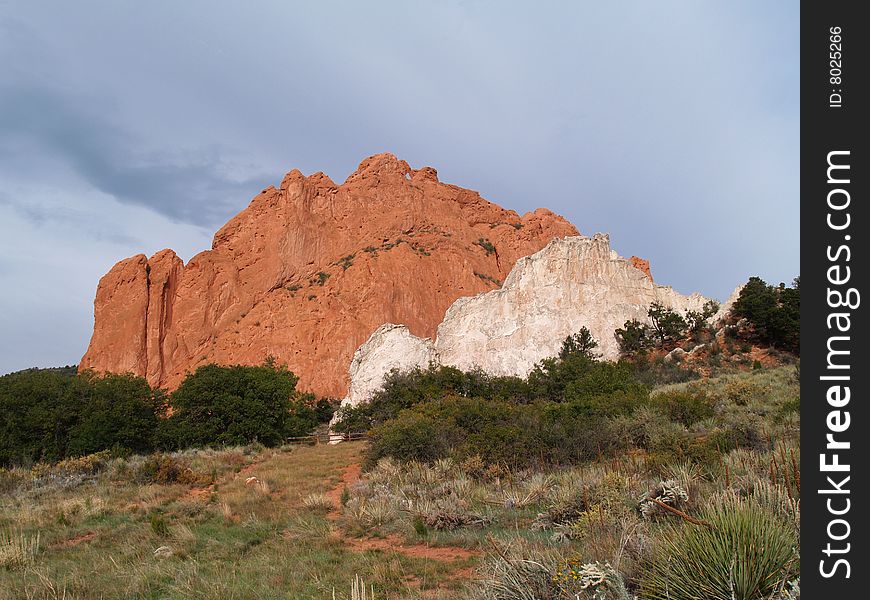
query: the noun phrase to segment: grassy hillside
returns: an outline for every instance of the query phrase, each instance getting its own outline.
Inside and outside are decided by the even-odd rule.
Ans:
[[[333,598],[351,598],[351,583],[357,575],[378,598],[615,598],[680,598],[699,589],[692,574],[724,572],[739,598],[792,599],[799,570],[799,391],[792,366],[658,388],[653,397],[675,391],[702,393],[713,401],[715,415],[685,426],[685,434],[703,440],[724,421],[752,432],[748,443],[699,465],[670,455],[668,461],[636,447],[616,457],[573,466],[520,470],[474,457],[440,460],[427,464],[382,457],[369,472],[360,473],[365,443],[267,449],[256,446],[115,458],[102,454],[24,469],[0,470],[0,598]],[[768,548],[764,573],[735,554],[699,558],[696,548],[739,547],[747,540]],[[674,434],[675,422],[660,425],[651,416],[643,431],[661,436]],[[644,423],[642,412],[630,424]],[[704,597],[719,598],[711,588]]]

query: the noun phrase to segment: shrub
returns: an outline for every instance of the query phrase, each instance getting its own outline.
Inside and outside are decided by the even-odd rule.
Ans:
[[[659,533],[651,558],[641,578],[640,586],[643,597],[655,600],[691,600],[701,597],[712,600],[760,600],[769,596],[781,581],[789,579],[789,571],[796,563],[797,534],[792,527],[750,501],[741,500],[730,494],[718,499],[699,515],[709,526],[683,524],[668,526]]]
[[[209,365],[199,367],[195,373],[188,376],[171,396],[173,414],[160,422],[160,441],[162,446],[169,448],[199,447],[225,445],[242,445],[258,441],[267,446],[279,445],[289,436],[304,435],[317,424],[315,411],[295,390],[297,376],[283,368],[268,364],[258,367],[242,366],[224,367]]]
[[[30,474],[23,469],[18,468],[10,470],[0,466],[0,494],[5,494],[10,493],[26,485],[30,480]]]
[[[567,353],[564,358],[548,358],[535,365],[528,377],[529,393],[532,397],[556,402],[565,401],[573,401],[611,394],[617,392],[624,392],[642,395],[649,390],[637,380],[630,364],[623,362],[616,363],[594,360],[580,352]]]
[[[576,600],[631,600],[631,596],[625,586],[622,576],[607,562],[583,562],[578,558],[572,557],[567,559],[554,576],[554,580],[561,589],[567,596]]]
[[[516,556],[517,552],[508,553],[504,551],[498,552],[487,560],[482,569],[486,574],[486,578],[480,583],[479,598],[489,600],[556,600],[563,597],[559,585],[554,578],[554,572],[546,565],[550,562],[546,557],[536,556]]]
[[[211,483],[212,477],[208,474],[195,472],[185,460],[171,455],[158,453],[146,457],[134,470],[133,477],[139,484],[158,484],[162,485],[175,484],[195,485]]]
[[[662,508],[658,502],[674,508],[680,509],[684,508],[689,499],[689,494],[681,482],[672,479],[662,481],[651,491],[646,494],[641,500],[639,504],[639,508],[642,515],[648,519],[652,519],[670,514],[666,509]]]
[[[765,343],[784,350],[799,353],[800,347],[800,278],[795,278],[792,287],[787,287],[782,283],[776,287],[769,285],[760,277],[751,277],[741,290],[740,294],[731,311],[734,316],[746,318],[752,325],[755,337]]]
[[[27,464],[37,461],[57,461],[65,458],[110,450],[118,454],[150,451],[158,416],[164,410],[165,399],[160,391],[152,390],[143,378],[126,375],[95,376],[91,373],[76,374],[54,369],[33,369],[0,377],[0,413],[4,417],[0,422],[0,465]]]
[[[348,255],[341,258],[337,263],[344,270],[346,270],[353,265],[353,261],[355,257],[355,253]]]
[[[383,457],[428,462],[447,457],[461,461],[477,455],[485,463],[524,467],[536,465],[572,463],[612,454],[627,447],[610,417],[625,413],[643,400],[626,392],[608,396],[568,403],[537,402],[528,404],[515,404],[505,401],[453,396],[420,404],[377,426],[370,433],[371,442],[367,452],[367,462],[371,465]]]
[[[479,246],[484,249],[487,255],[496,253],[496,247],[487,239],[483,238],[479,238],[474,244]]]
[[[703,392],[667,391],[652,396],[650,401],[652,405],[659,408],[668,419],[688,427],[697,422],[715,416],[715,402]]]
[[[401,411],[422,403],[452,395],[493,399],[510,399],[521,402],[526,402],[530,393],[526,382],[520,378],[491,376],[481,370],[463,371],[454,367],[432,365],[425,369],[418,368],[404,373],[394,370],[386,376],[382,388],[374,394],[370,401],[357,406],[341,408],[338,413],[337,431],[364,431],[398,416]]]
[[[689,367],[682,365],[675,361],[669,361],[658,355],[654,360],[648,360],[646,355],[639,355],[632,361],[633,373],[636,379],[640,382],[651,387],[688,382],[702,377],[699,372]]]
[[[153,437],[158,421],[158,416],[165,408],[165,398],[162,392],[152,390],[143,378],[130,375],[109,375],[100,377],[85,373],[91,391],[85,417],[70,431],[67,452],[74,456],[89,454],[111,449],[116,454],[147,453],[153,446]]]
[[[615,330],[614,335],[617,341],[621,355],[626,356],[641,353],[652,346],[651,332],[648,326],[635,319],[624,322],[623,328],[619,328]]]

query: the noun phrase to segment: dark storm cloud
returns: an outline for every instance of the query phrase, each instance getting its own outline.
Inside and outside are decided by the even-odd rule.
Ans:
[[[218,226],[238,210],[240,199],[250,195],[265,179],[262,175],[240,180],[229,177],[217,151],[203,151],[185,154],[166,151],[145,152],[146,142],[126,130],[101,111],[93,100],[40,87],[0,85],[0,155],[17,155],[18,160],[26,159],[21,152],[33,154],[35,160],[51,154],[71,167],[76,174],[96,189],[112,196],[120,202],[144,206],[172,219],[204,226]]]
[[[478,190],[484,197],[521,213],[543,205],[568,218],[584,233],[609,232],[617,252],[649,258],[657,281],[724,299],[735,285],[756,274],[772,282],[789,281],[799,271],[799,143],[798,4],[785,2],[664,0],[625,0],[608,3],[556,1],[323,2],[261,1],[254,3],[98,1],[5,3],[0,0],[0,249],[3,286],[17,292],[0,296],[0,334],[17,342],[0,346],[0,370],[77,361],[88,342],[95,282],[120,257],[170,246],[186,258],[207,247],[214,229],[294,166],[306,173],[323,170],[339,183],[367,155],[390,150],[414,166],[433,165],[443,181]],[[65,296],[53,293],[57,279],[64,281]]]

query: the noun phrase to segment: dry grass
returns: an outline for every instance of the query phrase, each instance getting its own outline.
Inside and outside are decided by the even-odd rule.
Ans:
[[[82,476],[65,464],[66,474],[46,477],[43,466],[36,477],[22,469],[6,472],[0,501],[0,598],[56,598],[155,597],[176,599],[277,598],[331,598],[350,598],[353,573],[366,582],[366,598],[391,598],[417,597],[424,588],[431,597],[460,599],[462,582],[451,575],[458,566],[403,554],[388,547],[369,549],[345,543],[348,534],[325,516],[334,507],[327,493],[341,486],[346,466],[360,463],[361,443],[345,443],[339,445],[272,449],[254,447],[189,451],[168,456],[182,467],[184,482],[151,483],[140,478],[149,457],[104,460],[96,471],[87,460],[88,475]]]
[[[34,562],[40,546],[40,533],[31,534],[27,534],[15,529],[9,529],[7,530],[0,530],[0,567],[11,568],[20,567]]]
[[[90,598],[113,597],[209,598],[363,598],[412,598],[524,597],[523,586],[542,585],[559,599],[553,576],[569,567],[588,574],[614,568],[631,593],[663,529],[687,525],[679,515],[665,510],[640,512],[645,498],[663,498],[689,516],[696,516],[724,493],[752,495],[758,506],[799,530],[799,465],[798,415],[784,409],[797,393],[787,368],[689,384],[716,396],[724,415],[756,414],[773,443],[763,448],[734,450],[723,457],[716,473],[679,461],[650,473],[642,454],[546,472],[512,472],[471,459],[458,463],[446,460],[430,465],[383,460],[358,482],[342,479],[348,465],[360,463],[362,443],[271,449],[256,447],[190,451],[163,456],[167,473],[182,474],[178,480],[155,482],[150,458],[109,459],[105,456],[61,465],[0,471],[0,598]],[[463,561],[437,560],[412,553],[407,549],[466,549],[473,558]]]

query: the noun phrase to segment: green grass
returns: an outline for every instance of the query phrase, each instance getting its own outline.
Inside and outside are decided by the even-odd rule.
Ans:
[[[103,471],[77,484],[65,484],[62,480],[30,481],[22,475],[22,484],[0,495],[0,528],[15,525],[23,536],[40,536],[39,549],[30,563],[0,568],[0,598],[331,598],[334,587],[337,599],[347,597],[355,574],[389,597],[412,597],[423,589],[441,589],[444,599],[460,586],[450,575],[455,569],[469,566],[411,557],[393,551],[357,549],[347,544],[339,527],[324,516],[305,510],[303,501],[309,494],[324,493],[340,485],[343,467],[359,462],[360,443],[346,443],[335,446],[296,447],[286,451],[255,448],[182,452],[195,472],[215,472],[214,484],[182,485],[135,484],[130,474],[141,457],[111,461]],[[245,483],[250,476],[260,482]]]
[[[704,390],[716,403],[716,420],[746,421],[761,429],[763,444],[722,454],[715,470],[678,463],[650,466],[649,457],[640,450],[605,461],[555,469],[549,473],[492,469],[471,460],[458,464],[446,460],[427,465],[384,460],[356,484],[344,481],[345,468],[361,463],[364,443],[268,449],[257,446],[219,450],[192,450],[168,456],[182,465],[186,483],[151,483],[147,476],[148,457],[76,459],[62,465],[0,471],[0,543],[13,538],[25,557],[0,566],[0,598],[333,598],[350,598],[352,580],[358,576],[381,598],[492,598],[495,588],[522,594],[522,586],[544,585],[553,598],[574,598],[557,585],[555,575],[569,567],[579,572],[609,563],[613,568],[613,585],[641,598],[656,597],[656,582],[641,587],[646,572],[678,577],[657,562],[656,548],[711,545],[704,528],[663,510],[643,516],[639,504],[666,479],[676,481],[689,495],[679,509],[692,518],[733,523],[735,532],[758,530],[722,502],[723,493],[754,497],[753,511],[782,529],[782,540],[798,542],[800,486],[791,466],[799,463],[799,391],[790,366],[662,387],[653,392]],[[782,569],[781,553],[763,580],[788,582],[799,574],[797,557]],[[441,530],[435,524],[470,518],[475,523]],[[309,499],[322,494],[341,507],[333,510]],[[756,576],[752,564],[740,564],[747,581]],[[690,426],[702,432],[714,427],[705,420]]]

